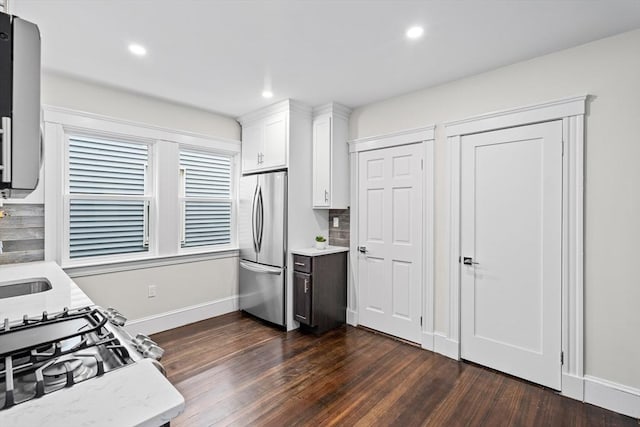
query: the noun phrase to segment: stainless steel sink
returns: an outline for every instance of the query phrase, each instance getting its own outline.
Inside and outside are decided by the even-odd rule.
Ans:
[[[0,299],[8,298],[12,297],[29,295],[48,291],[52,289],[51,283],[46,278],[38,278],[20,281],[0,283]]]

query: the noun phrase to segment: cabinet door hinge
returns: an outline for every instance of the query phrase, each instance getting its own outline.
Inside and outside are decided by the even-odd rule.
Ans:
[[[560,356],[561,365],[564,365],[564,352],[561,352],[561,358]]]
[[[562,156],[564,156],[565,152],[565,142],[566,141],[562,140]]]

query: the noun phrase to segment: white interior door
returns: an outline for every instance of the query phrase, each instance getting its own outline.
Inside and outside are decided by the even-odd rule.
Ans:
[[[559,390],[561,386],[561,260],[562,208],[562,122],[556,121],[466,136],[461,141],[461,356],[471,361]]]
[[[423,147],[421,143],[359,153],[359,181],[358,232],[359,246],[366,248],[366,252],[358,252],[359,324],[414,342],[420,342],[421,291],[422,275],[422,176],[421,164]]]

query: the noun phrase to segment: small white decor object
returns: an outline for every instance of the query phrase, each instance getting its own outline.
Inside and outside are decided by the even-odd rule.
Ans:
[[[316,249],[321,249],[319,250],[326,249],[327,245],[327,243],[326,238],[320,235],[315,237],[315,245]]]

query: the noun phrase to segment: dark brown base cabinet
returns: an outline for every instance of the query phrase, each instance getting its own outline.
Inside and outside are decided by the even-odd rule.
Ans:
[[[317,334],[321,334],[345,323],[346,317],[347,252],[341,252],[315,256],[294,255],[294,318],[301,323],[301,329],[311,331]]]

